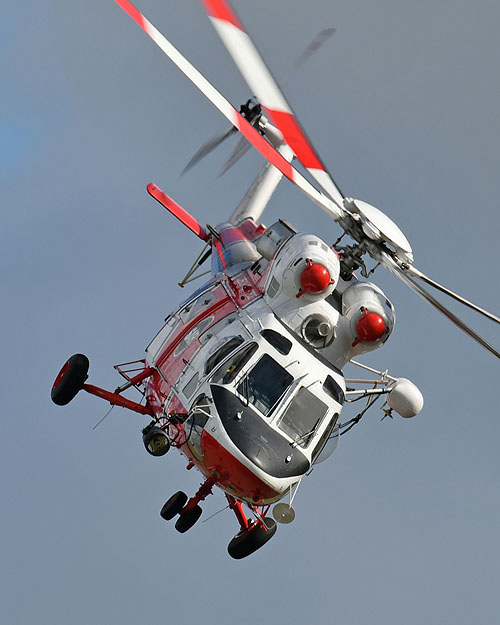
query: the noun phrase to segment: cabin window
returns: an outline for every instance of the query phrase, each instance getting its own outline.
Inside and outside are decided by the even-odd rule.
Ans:
[[[271,329],[265,329],[261,331],[261,335],[280,353],[287,356],[290,351],[292,346],[292,342],[288,339],[277,332]]]
[[[195,401],[184,424],[184,428],[186,433],[186,441],[188,446],[195,457],[201,461],[203,458],[203,450],[201,444],[201,438],[203,430],[210,416],[210,401],[205,394],[201,394]]]
[[[257,409],[265,415],[269,415],[281,397],[291,384],[293,380],[293,376],[291,375],[268,354],[264,354],[253,368],[243,379],[239,384],[236,390],[250,403],[254,405]]]
[[[174,352],[174,357],[179,356],[194,340],[198,338],[200,334],[212,324],[214,320],[214,316],[210,316],[200,321],[197,326],[185,335],[177,347]]]
[[[241,336],[237,336],[232,338],[213,353],[208,359],[205,364],[205,374],[209,373],[232,352],[245,340]]]
[[[328,406],[306,388],[302,386],[292,400],[278,421],[278,427],[293,440],[295,444],[305,448],[313,437],[326,414],[328,410]]]
[[[335,413],[330,422],[325,429],[320,439],[316,445],[312,454],[313,463],[319,455],[325,446],[331,435],[334,428],[337,423],[339,415],[338,413]]]
[[[211,380],[212,383],[229,384],[234,381],[238,373],[253,355],[259,346],[255,343],[251,343],[235,354],[218,369],[214,374]]]
[[[188,382],[183,388],[183,392],[186,397],[191,397],[197,387],[199,378],[199,374],[197,371],[191,378]]]
[[[216,302],[216,297],[212,291],[206,291],[190,302],[187,303],[184,308],[180,311],[179,315],[183,323],[186,325],[198,316],[205,310]]]
[[[331,397],[337,402],[342,405],[344,404],[345,398],[344,392],[340,385],[336,382],[332,376],[328,375],[325,380],[323,384],[323,390]]]
[[[202,345],[221,332],[225,328],[238,319],[237,313],[233,313],[220,320],[215,323],[205,332],[200,336],[199,340]]]

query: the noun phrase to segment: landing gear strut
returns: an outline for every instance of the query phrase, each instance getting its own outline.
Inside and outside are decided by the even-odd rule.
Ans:
[[[269,518],[260,519],[256,521],[252,520],[249,521],[244,513],[242,504],[233,497],[226,495],[230,506],[234,512],[240,524],[241,530],[230,542],[228,546],[228,552],[231,557],[235,559],[242,559],[252,554],[264,545],[273,537],[277,530],[277,524],[273,519]]]
[[[180,491],[171,496],[169,500],[164,505],[159,515],[166,520],[170,520],[179,515],[175,525],[176,530],[181,533],[187,532],[198,520],[202,513],[202,509],[199,504],[202,501],[211,493],[215,480],[209,477],[200,487],[195,496],[188,500],[187,496],[184,492]]]

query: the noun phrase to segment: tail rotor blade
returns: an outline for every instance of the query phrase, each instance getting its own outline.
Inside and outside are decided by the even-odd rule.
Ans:
[[[301,66],[305,64],[308,59],[319,50],[324,43],[336,32],[336,28],[327,28],[319,32],[313,40],[305,49],[297,59],[294,64],[284,78],[280,80],[280,85],[283,87],[298,70]]]
[[[182,171],[181,176],[183,175],[192,168],[226,139],[237,132],[237,130],[233,125],[232,127],[224,131],[213,137],[201,146],[186,165]]]
[[[219,175],[220,178],[223,175],[246,154],[246,152],[250,149],[251,145],[246,139],[245,137],[240,137],[237,143],[230,156],[225,163]]]

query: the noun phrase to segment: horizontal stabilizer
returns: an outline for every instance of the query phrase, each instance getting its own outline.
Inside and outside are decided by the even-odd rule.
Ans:
[[[147,192],[178,219],[197,236],[205,242],[209,241],[209,235],[197,220],[152,182],[147,185]]]

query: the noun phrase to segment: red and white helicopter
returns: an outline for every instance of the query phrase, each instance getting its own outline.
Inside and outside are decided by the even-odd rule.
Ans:
[[[148,192],[206,244],[180,286],[194,280],[203,262],[211,256],[211,278],[170,315],[146,349],[146,359],[114,366],[126,381],[112,392],[86,383],[90,361],[82,353],[70,357],[59,373],[52,388],[52,400],[59,405],[67,405],[81,389],[151,419],[143,431],[144,446],[152,456],[162,456],[175,446],[188,458],[188,468],[196,467],[205,477],[197,493],[189,498],[182,490],[171,496],[160,512],[166,521],[177,517],[175,528],[182,533],[191,528],[203,513],[200,504],[216,486],[222,489],[240,525],[239,531],[229,544],[228,551],[233,558],[244,558],[265,544],[276,532],[277,524],[294,521],[293,500],[303,477],[334,451],[341,435],[353,427],[381,395],[387,400],[381,408],[389,416],[393,410],[404,417],[414,417],[423,407],[422,395],[413,383],[358,363],[355,357],[383,346],[394,328],[395,314],[391,303],[376,285],[356,278],[355,271],[368,278],[364,255],[387,269],[499,359],[500,353],[421,286],[423,282],[500,324],[500,319],[425,276],[413,266],[412,250],[404,234],[383,212],[364,202],[344,197],[302,130],[281,91],[226,0],[202,0],[209,17],[256,98],[237,111],[128,0],[115,0],[268,162],[226,224],[206,228],[154,184],[148,185]],[[337,222],[344,233],[333,245],[312,234],[299,233],[284,220],[265,228],[259,218],[284,174]],[[370,372],[371,380],[345,379],[342,369],[350,362]],[[343,423],[339,422],[343,404],[366,399],[362,411]],[[323,190],[318,190],[291,165],[295,157]],[[123,392],[133,387],[143,396],[140,402],[124,397]],[[205,153],[221,140],[220,136],[197,155]],[[340,245],[344,234],[352,243]]]

